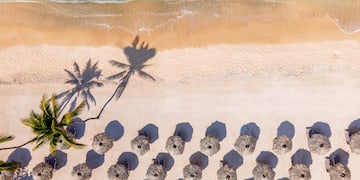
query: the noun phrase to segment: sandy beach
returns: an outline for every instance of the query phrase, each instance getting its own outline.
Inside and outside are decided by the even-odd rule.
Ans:
[[[41,96],[62,92],[73,87],[64,83],[68,78],[64,69],[72,71],[74,61],[83,69],[90,58],[102,70],[103,87],[91,89],[97,104],[93,104],[80,115],[81,120],[95,116],[116,88],[116,83],[104,79],[120,71],[110,64],[109,59],[129,64],[123,49],[130,45],[136,33],[156,51],[143,70],[154,77],[157,81],[141,78],[138,73],[132,77],[120,99],[109,104],[99,120],[87,121],[83,135],[78,141],[87,145],[82,149],[63,150],[67,157],[65,166],[55,171],[53,179],[71,179],[72,166],[88,161],[97,161],[91,146],[95,134],[105,131],[107,126],[114,121],[120,123],[125,131],[121,137],[92,171],[92,179],[103,179],[109,167],[115,164],[123,152],[132,152],[130,142],[145,125],[152,124],[158,128],[158,138],[150,146],[150,152],[138,157],[138,164],[135,170],[131,171],[129,179],[146,179],[146,170],[158,153],[166,153],[165,145],[167,138],[173,134],[177,124],[186,122],[191,124],[193,131],[191,141],[186,143],[184,154],[173,157],[174,162],[165,179],[183,179],[182,169],[189,163],[190,156],[199,151],[199,144],[209,126],[216,121],[226,124],[226,137],[220,142],[222,150],[208,158],[208,164],[203,171],[203,179],[215,179],[220,160],[232,150],[242,127],[253,122],[261,129],[254,154],[241,156],[241,164],[237,171],[238,179],[250,179],[260,152],[272,152],[272,141],[281,123],[288,120],[295,128],[292,150],[284,155],[276,155],[275,180],[289,177],[288,170],[291,165],[291,157],[300,149],[308,150],[306,128],[320,121],[330,126],[332,149],[325,155],[311,154],[311,179],[321,180],[330,178],[325,169],[325,157],[340,148],[349,154],[348,165],[353,180],[360,176],[356,169],[359,165],[360,156],[352,153],[345,139],[345,131],[351,123],[360,117],[360,76],[359,33],[346,34],[328,17],[336,15],[344,23],[350,21],[340,13],[325,11],[330,3],[324,5],[292,2],[275,4],[269,3],[248,9],[252,4],[227,1],[223,4],[213,2],[200,9],[201,1],[180,3],[148,2],[133,2],[120,5],[94,4],[73,5],[50,3],[0,3],[0,20],[0,112],[2,116],[0,132],[17,136],[13,141],[2,143],[1,147],[19,145],[34,136],[30,129],[21,124],[20,119],[28,117],[31,110],[37,111]],[[21,149],[23,157],[15,157],[27,162],[25,169],[28,173],[49,154],[48,145],[32,152],[33,144],[28,144]],[[118,27],[116,20],[121,20],[123,28],[106,28],[78,23],[94,23],[103,21],[114,27]],[[14,155],[15,150],[0,151],[0,160],[6,160]],[[238,15],[254,15],[257,11],[259,17],[245,23]],[[181,15],[183,7],[194,7],[194,16]],[[91,10],[102,12],[107,16],[93,18]],[[220,16],[210,18],[210,13],[216,12]],[[169,6],[174,9],[168,14],[164,13]],[[272,12],[268,20],[264,21],[265,14]],[[153,17],[150,12],[158,12],[158,18]],[[129,19],[134,12],[138,12],[136,18]],[[152,30],[141,30],[142,24]],[[240,14],[233,9],[243,10]]]

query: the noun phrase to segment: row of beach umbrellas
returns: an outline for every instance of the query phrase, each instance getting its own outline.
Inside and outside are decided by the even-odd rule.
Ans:
[[[310,152],[322,155],[326,154],[331,148],[329,137],[322,133],[311,128],[307,128],[307,133],[308,147]],[[257,137],[251,134],[241,134],[234,143],[234,148],[239,154],[244,155],[252,154],[256,147]],[[165,147],[168,152],[173,155],[180,155],[184,152],[185,146],[185,140],[183,134],[179,133],[175,133],[167,139]],[[206,155],[211,156],[217,153],[220,149],[220,139],[215,135],[207,135],[200,140],[200,151]],[[113,146],[113,139],[105,133],[99,133],[94,136],[92,146],[93,150],[99,154],[103,154],[109,151]],[[130,141],[133,152],[141,156],[147,153],[150,149],[149,135],[139,131],[138,135]],[[292,137],[285,135],[279,135],[273,139],[273,151],[279,155],[284,154],[292,150]],[[118,163],[108,168],[108,179],[127,179],[129,176],[129,171],[126,163]],[[339,162],[332,162],[327,169],[331,177],[341,177],[337,179],[345,179],[350,178],[350,170],[343,164]],[[275,173],[269,164],[259,162],[253,171],[254,179],[273,179]],[[293,164],[289,171],[290,179],[311,179],[310,171],[308,166],[304,164]],[[47,163],[43,162],[33,168],[32,174],[35,179],[51,179],[54,168]],[[347,131],[345,136],[350,148],[353,153],[360,154],[360,130],[355,131]],[[149,179],[164,179],[166,176],[166,171],[161,163],[155,161],[148,169],[147,175]],[[202,170],[200,166],[196,164],[191,163],[183,168],[183,174],[185,179],[201,179],[202,175]],[[85,162],[77,165],[73,168],[72,175],[76,179],[90,179],[92,170]],[[224,161],[221,166],[218,172],[218,179],[236,179],[236,170]],[[66,145],[59,145],[63,149],[67,149]],[[6,173],[1,173],[0,179],[6,175]]]

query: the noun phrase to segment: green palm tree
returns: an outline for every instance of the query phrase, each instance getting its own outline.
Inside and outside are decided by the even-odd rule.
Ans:
[[[114,80],[119,79],[119,84],[116,89],[112,95],[104,105],[100,111],[97,117],[89,118],[84,121],[95,119],[99,119],[103,111],[107,105],[114,97],[118,100],[121,96],[127,85],[129,81],[130,77],[136,73],[141,77],[145,79],[149,79],[155,81],[154,77],[142,70],[149,65],[144,65],[148,60],[155,56],[156,52],[155,48],[148,48],[148,44],[143,43],[138,48],[137,46],[139,42],[139,38],[140,37],[136,36],[132,43],[132,46],[126,47],[124,48],[124,52],[127,57],[127,60],[129,64],[125,64],[115,60],[109,60],[110,64],[119,68],[124,69],[118,73],[117,73],[106,78],[108,80]]]
[[[30,114],[30,117],[22,120],[22,123],[27,126],[31,127],[36,136],[27,142],[19,146],[10,147],[6,148],[0,148],[0,150],[13,149],[18,148],[30,143],[36,143],[36,146],[32,149],[34,150],[48,143],[49,143],[50,147],[50,153],[55,155],[57,144],[61,138],[69,147],[81,148],[85,145],[75,142],[70,132],[66,131],[65,127],[74,121],[71,120],[78,116],[81,111],[85,106],[85,102],[83,102],[77,107],[72,111],[65,114],[60,118],[60,109],[56,101],[55,95],[53,95],[51,99],[51,104],[43,95],[40,105],[41,113],[35,113],[33,110]]]
[[[91,60],[92,59],[89,59],[83,71],[81,73],[79,66],[75,61],[74,64],[74,72],[70,72],[70,71],[65,69],[65,70],[68,75],[70,79],[65,82],[65,83],[70,84],[74,86],[73,88],[62,93],[57,96],[56,98],[60,98],[64,96],[65,96],[61,104],[60,112],[64,109],[69,102],[73,99],[71,106],[70,110],[74,108],[76,105],[78,97],[82,97],[86,104],[88,109],[90,108],[89,100],[96,105],[96,101],[93,95],[90,90],[95,87],[99,87],[103,86],[103,83],[99,81],[102,72],[103,71],[98,68],[98,64],[96,61],[96,63],[92,65]],[[74,95],[75,97],[73,100]]]
[[[18,169],[20,165],[18,162],[5,162],[0,160],[0,172],[5,171],[14,171]],[[12,136],[7,135],[3,135],[1,136],[0,137],[0,143],[1,143],[12,140],[13,139],[15,138]]]

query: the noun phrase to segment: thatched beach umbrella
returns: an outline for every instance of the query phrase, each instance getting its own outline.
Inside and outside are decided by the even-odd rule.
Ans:
[[[290,151],[291,151],[292,147],[292,141],[289,137],[284,135],[281,135],[279,136],[275,138],[274,137],[273,144],[273,151],[278,154],[284,154]]]
[[[202,179],[202,171],[201,167],[195,164],[192,164],[192,163],[188,165],[183,168],[183,172],[184,180],[198,180]]]
[[[293,164],[289,170],[289,179],[292,180],[309,180],[311,179],[311,175],[309,167],[303,164]]]
[[[166,176],[167,175],[165,170],[163,166],[160,164],[151,164],[148,169],[146,175],[149,180],[164,180]]]
[[[107,134],[103,133],[100,133],[94,136],[92,146],[93,150],[99,154],[103,154],[110,150],[113,146],[113,142],[111,138]]]
[[[86,180],[91,178],[92,173],[92,169],[85,163],[80,163],[82,164],[79,164],[73,167],[71,174],[73,178],[73,179],[80,180]]]
[[[254,180],[273,180],[275,176],[275,173],[271,167],[267,164],[261,163],[257,163],[257,166],[253,169],[252,174],[253,174]]]
[[[330,180],[350,180],[351,178],[351,174],[349,168],[344,165],[340,163],[337,163],[329,168],[329,170]]]
[[[149,141],[147,137],[143,135],[139,135],[131,141],[131,147],[133,151],[139,155],[143,155],[150,150],[150,146]]]
[[[32,175],[35,180],[48,180],[52,178],[53,174],[53,166],[52,168],[49,164],[42,162],[38,164],[32,169]]]
[[[15,172],[13,171],[0,171],[0,180],[12,180],[14,177]]]
[[[200,151],[207,155],[211,156],[217,153],[220,149],[220,143],[218,139],[214,137],[210,136],[206,136],[205,138],[201,139],[200,144]]]
[[[256,145],[256,140],[253,136],[247,135],[240,135],[236,141],[234,145],[234,149],[238,152],[243,155],[252,154],[254,152]]]
[[[331,144],[329,138],[321,134],[314,134],[310,137],[308,137],[308,145],[310,152],[316,153],[317,154],[322,155],[328,152],[331,148]]]
[[[125,165],[122,165],[117,164],[110,166],[107,172],[108,178],[111,180],[127,180],[129,176],[129,173]]]
[[[218,180],[237,180],[237,177],[236,170],[227,164],[223,164],[223,165],[217,172],[217,174]]]
[[[353,153],[358,154],[360,155],[360,131],[359,131],[355,133],[350,135],[349,138],[349,142],[350,148]]]
[[[170,136],[167,141],[166,144],[166,148],[169,153],[176,155],[180,155],[182,154],[184,150],[185,144],[184,140],[179,136]]]

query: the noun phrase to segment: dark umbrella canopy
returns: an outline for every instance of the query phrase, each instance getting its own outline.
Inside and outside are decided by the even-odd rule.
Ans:
[[[107,173],[109,180],[127,180],[129,176],[129,173],[127,169],[124,165],[115,164],[115,165],[110,166],[107,172]]]
[[[166,176],[166,172],[163,167],[162,165],[158,164],[151,164],[148,169],[146,175],[149,180],[164,180]]]
[[[350,148],[353,153],[358,154],[360,155],[360,131],[357,132],[353,134],[351,134],[351,136],[349,138],[349,142]]]
[[[237,177],[236,170],[228,165],[229,164],[224,164],[217,172],[217,174],[218,180],[237,180]]]
[[[280,154],[281,155],[286,153],[290,151],[291,151],[292,147],[292,141],[289,137],[284,135],[277,136],[279,137],[274,138],[273,143],[273,150],[276,154]]]
[[[255,180],[273,180],[275,176],[275,173],[271,167],[267,164],[262,163],[258,163],[256,167],[254,168],[252,172],[254,179]]]
[[[326,154],[331,148],[331,144],[329,138],[321,134],[314,134],[310,137],[308,137],[308,145],[310,152],[312,152],[321,155]]]
[[[351,174],[349,168],[344,165],[340,163],[335,164],[335,165],[330,167],[329,170],[330,180],[350,180],[351,178]]]
[[[220,149],[220,143],[218,139],[214,137],[210,136],[206,136],[205,138],[201,139],[200,144],[200,151],[207,155],[211,156],[217,153]]]
[[[107,134],[103,133],[100,133],[94,136],[92,146],[93,150],[99,154],[103,154],[110,150],[113,146],[113,142],[111,138]]]
[[[309,167],[303,164],[293,164],[289,170],[289,179],[292,180],[309,180],[311,179],[311,175]]]
[[[71,174],[73,178],[73,179],[78,180],[87,180],[91,178],[92,173],[92,169],[90,169],[90,168],[86,163],[83,163],[79,164],[73,167]]]
[[[202,179],[202,171],[201,167],[195,164],[190,164],[188,165],[183,168],[183,172],[184,180],[198,180]]]
[[[14,174],[16,174],[12,171],[0,171],[0,180],[12,180],[14,178]]]
[[[48,180],[52,178],[53,174],[53,169],[49,164],[42,162],[35,166],[32,170],[32,175],[35,180]]]
[[[169,153],[176,155],[180,155],[182,154],[184,150],[185,144],[184,140],[179,136],[170,136],[167,141],[166,144],[166,148]]]
[[[150,146],[149,141],[147,137],[143,135],[139,135],[131,141],[131,147],[133,151],[139,155],[143,155],[149,151],[150,150]]]
[[[234,145],[234,149],[238,152],[243,155],[252,154],[254,152],[256,145],[256,140],[253,136],[247,135],[240,135],[236,141]]]

